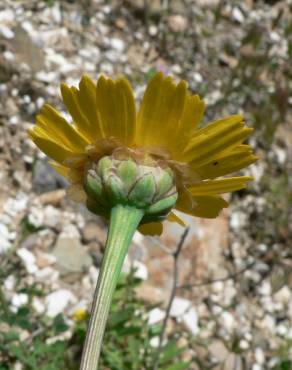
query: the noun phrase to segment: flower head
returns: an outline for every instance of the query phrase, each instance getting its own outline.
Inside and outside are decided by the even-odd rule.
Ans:
[[[84,186],[84,179],[89,170],[104,157],[109,156],[115,160],[132,160],[139,164],[171,170],[177,191],[176,209],[190,215],[208,218],[215,218],[222,208],[228,207],[228,203],[222,198],[221,194],[243,189],[251,178],[247,176],[220,178],[243,168],[258,160],[250,146],[242,143],[254,129],[246,127],[242,115],[233,115],[210,123],[201,129],[199,125],[204,113],[205,105],[198,95],[192,95],[188,92],[186,82],[182,81],[177,84],[171,78],[159,73],[152,78],[147,87],[139,109],[136,113],[136,106],[131,86],[125,78],[114,80],[101,76],[96,84],[87,76],[83,76],[78,88],[61,84],[61,91],[63,100],[72,118],[72,123],[67,122],[54,108],[46,104],[37,117],[37,123],[29,132],[31,138],[40,149],[53,160],[50,164],[72,183],[68,193],[77,200],[90,202],[90,197]],[[158,233],[162,230],[161,223],[151,221],[143,227],[145,232]],[[174,212],[170,212],[167,219],[183,223]]]

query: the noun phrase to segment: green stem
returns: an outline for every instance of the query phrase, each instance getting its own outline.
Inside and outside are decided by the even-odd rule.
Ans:
[[[127,251],[133,236],[144,214],[142,210],[127,206],[118,205],[112,208],[111,213],[109,230],[105,252],[94,296],[90,320],[85,342],[81,363],[80,370],[97,370],[102,341],[103,336],[113,295]]]

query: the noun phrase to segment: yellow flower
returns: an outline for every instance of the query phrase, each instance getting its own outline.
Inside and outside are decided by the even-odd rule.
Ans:
[[[77,309],[73,312],[72,317],[75,321],[83,321],[87,318],[88,314],[86,310],[83,308],[79,308]]]
[[[199,125],[204,113],[205,105],[198,95],[191,95],[187,89],[187,84],[184,80],[175,85],[173,78],[157,73],[149,83],[141,103],[140,109],[136,113],[136,106],[131,86],[125,78],[114,80],[101,76],[96,84],[87,76],[83,76],[78,88],[62,84],[61,89],[63,100],[72,118],[72,123],[68,123],[54,108],[46,104],[37,117],[37,124],[28,132],[36,145],[48,156],[53,159],[52,166],[61,174],[69,179],[72,184],[69,193],[84,202],[86,195],[82,189],[83,174],[91,163],[118,150],[124,150],[134,156],[145,155],[165,163],[174,171],[178,190],[178,198],[175,208],[190,215],[208,218],[215,218],[222,208],[228,207],[228,203],[222,198],[221,194],[245,188],[251,177],[243,176],[239,177],[219,178],[246,167],[257,160],[250,146],[243,143],[253,130],[245,125],[244,118],[240,115],[233,115],[210,123],[201,129]],[[143,231],[147,233],[161,233],[162,227],[160,223],[143,224]],[[184,223],[173,211],[168,216],[168,220]]]

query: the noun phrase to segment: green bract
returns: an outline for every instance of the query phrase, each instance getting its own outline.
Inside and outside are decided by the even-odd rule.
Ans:
[[[178,196],[173,173],[171,169],[167,168],[163,168],[155,163],[138,163],[132,158],[122,160],[113,158],[112,156],[105,156],[95,164],[92,164],[85,177],[84,188],[87,194],[87,206],[93,212],[108,218],[111,208],[118,204],[125,205],[143,210],[144,215],[142,222],[156,221],[164,219],[175,204]]]

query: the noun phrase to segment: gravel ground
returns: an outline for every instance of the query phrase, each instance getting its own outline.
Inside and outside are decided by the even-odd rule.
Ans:
[[[19,292],[19,286],[39,284],[45,293],[43,297],[33,299],[34,312],[52,317],[64,312],[67,321],[73,325],[72,314],[79,308],[89,308],[101,261],[106,234],[106,224],[90,214],[83,206],[72,203],[65,195],[66,181],[50,169],[44,156],[27,138],[27,131],[44,102],[50,102],[68,116],[60,101],[59,86],[61,80],[75,86],[84,72],[95,79],[102,73],[112,76],[126,75],[134,87],[137,99],[141,97],[148,79],[158,70],[187,80],[191,91],[199,93],[207,102],[206,122],[220,116],[240,112],[245,114],[248,124],[255,127],[255,134],[249,142],[261,158],[256,164],[241,172],[255,177],[248,189],[233,195],[229,212],[220,216],[220,229],[214,231],[214,225],[192,221],[187,250],[191,250],[194,236],[213,235],[212,241],[204,237],[207,256],[214,259],[217,269],[209,269],[209,263],[200,258],[200,248],[188,253],[181,259],[180,270],[187,269],[188,259],[195,262],[196,279],[219,279],[202,287],[177,290],[171,313],[171,331],[182,325],[196,338],[188,356],[196,354],[203,363],[191,365],[190,369],[292,369],[292,256],[291,251],[292,231],[291,198],[292,98],[291,62],[292,54],[292,1],[220,1],[216,0],[150,1],[146,9],[143,1],[23,1],[2,0],[0,6],[0,218],[0,251],[4,274],[3,293],[15,312],[29,300],[28,293]],[[149,244],[157,246],[161,265],[172,264],[162,247],[172,248],[184,230],[168,227],[160,242],[135,234],[131,258],[144,282],[139,294],[146,300],[155,300],[155,290],[159,298],[171,284],[171,271],[163,271],[155,275],[158,285],[154,284],[153,267],[149,259],[140,257],[148,253]],[[156,322],[163,320],[168,297],[165,293],[165,305],[150,314],[149,321]],[[188,275],[181,279],[182,285],[192,281]],[[24,339],[33,334],[23,330]],[[205,349],[197,344],[208,343]],[[212,247],[216,244],[217,258]],[[70,338],[72,330],[65,333]]]

